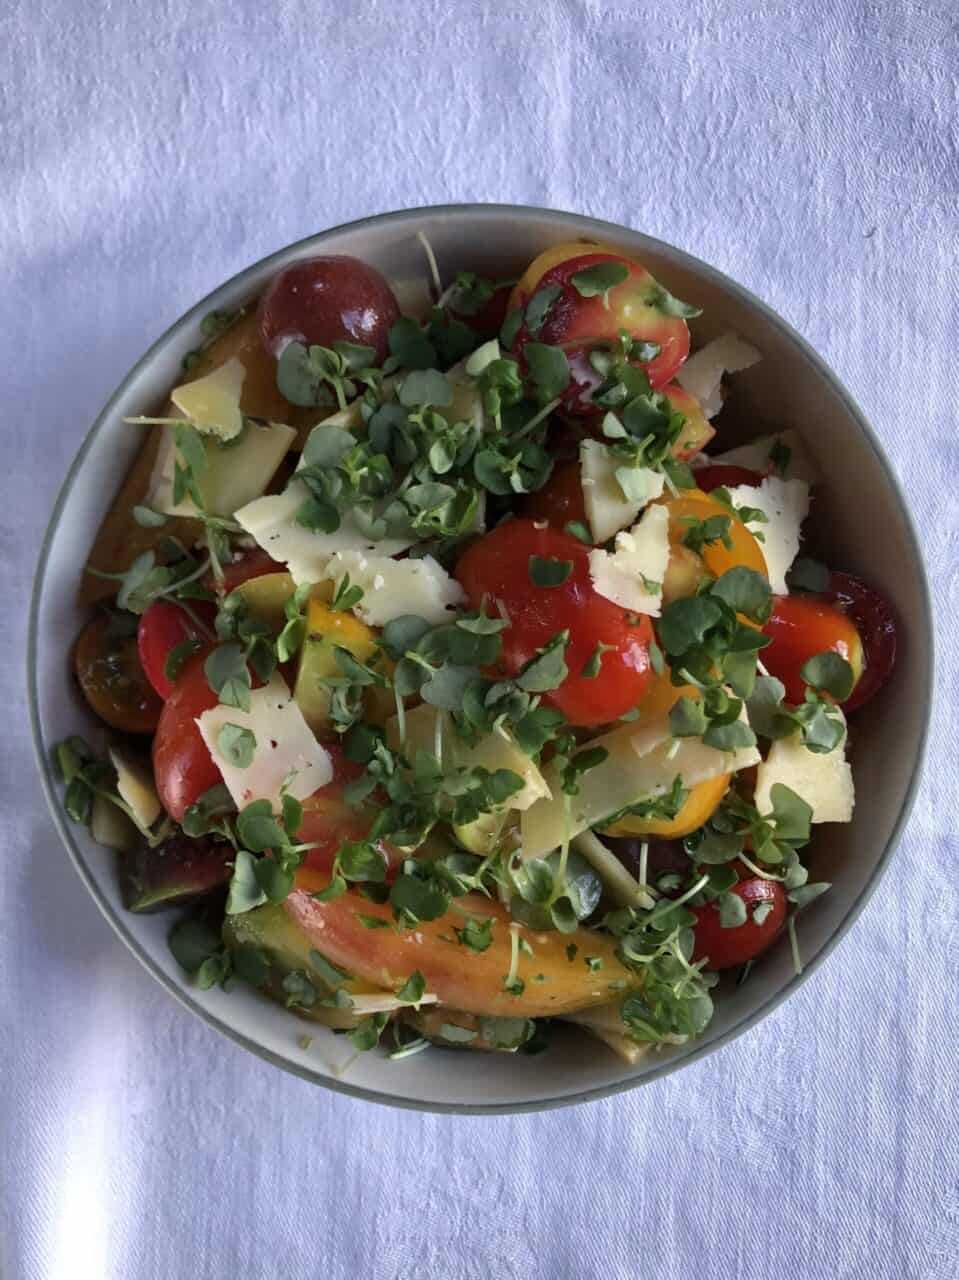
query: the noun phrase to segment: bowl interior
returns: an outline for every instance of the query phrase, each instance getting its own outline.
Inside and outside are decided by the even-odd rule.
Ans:
[[[38,749],[55,817],[80,873],[113,926],[158,979],[212,1025],[280,1065],[321,1083],[376,1100],[437,1109],[510,1110],[582,1100],[647,1080],[715,1047],[757,1020],[797,983],[788,946],[780,940],[739,989],[724,980],[712,1025],[696,1044],[650,1053],[637,1069],[627,1067],[600,1043],[561,1028],[547,1056],[485,1055],[434,1050],[394,1064],[374,1053],[353,1057],[349,1043],[318,1027],[308,1050],[297,1044],[304,1027],[285,1011],[247,989],[202,992],[190,986],[166,947],[171,915],[132,916],[121,907],[113,854],[94,844],[83,830],[65,821],[47,760],[47,746],[68,733],[94,728],[69,675],[67,644],[84,619],[74,600],[84,559],[100,520],[137,448],[138,428],[124,425],[123,416],[143,412],[174,383],[183,354],[197,345],[200,319],[210,308],[233,308],[254,296],[277,269],[293,259],[318,252],[355,254],[396,279],[426,272],[418,230],[427,234],[445,278],[464,268],[500,277],[519,271],[545,246],[580,237],[603,238],[639,256],[673,292],[705,309],[694,325],[694,342],[733,328],[762,350],[762,362],[736,379],[734,396],[719,422],[723,446],[773,427],[799,430],[827,478],[816,492],[808,539],[835,565],[866,576],[885,591],[909,626],[894,679],[882,697],[856,719],[853,758],[859,804],[854,822],[819,834],[813,876],[831,880],[835,887],[802,916],[799,933],[807,974],[863,902],[899,830],[918,772],[928,710],[931,631],[924,573],[907,511],[877,444],[843,389],[813,352],[774,314],[720,274],[656,240],[585,218],[552,212],[495,207],[461,207],[392,214],[323,233],[259,263],[217,290],[173,326],[141,360],[115,394],[84,443],[62,490],[41,556],[32,618],[29,679]]]

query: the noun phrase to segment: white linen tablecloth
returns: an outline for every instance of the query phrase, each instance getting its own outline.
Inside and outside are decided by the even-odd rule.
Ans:
[[[959,539],[956,492],[959,179],[957,8],[948,0],[689,0],[662,3],[397,0],[390,2],[8,0],[0,16],[0,376],[3,698],[0,912],[0,1274],[4,1280],[195,1280],[384,1277],[694,1280],[953,1280],[959,1269],[957,766]],[[288,1077],[217,1036],[165,995],[110,932],[70,866],[45,809],[28,739],[23,660],[28,595],[42,530],[65,469],[96,411],[136,357],[189,304],[249,261],[317,229],[388,208],[466,200],[521,202],[575,210],[630,224],[682,246],[741,280],[792,322],[840,374],[878,429],[915,505],[941,618],[937,711],[925,784],[890,874],[833,958],[796,996],[745,1037],[701,1063],[631,1095],[573,1110],[500,1119],[434,1117],[363,1105]]]

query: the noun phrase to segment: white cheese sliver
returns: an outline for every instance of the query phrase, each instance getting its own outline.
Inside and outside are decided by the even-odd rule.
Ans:
[[[813,808],[811,821],[815,823],[852,821],[855,793],[851,767],[845,756],[845,742],[829,753],[813,753],[806,748],[798,735],[773,742],[766,760],[758,766],[755,793],[755,804],[761,814],[772,813],[771,789],[777,783],[789,787]]]
[[[622,464],[617,460],[609,447],[597,441],[586,439],[580,445],[581,478],[586,516],[595,541],[599,543],[606,542],[622,529],[631,524],[644,506],[662,494],[664,485],[663,474],[648,468],[631,468],[634,484],[645,484],[645,496],[639,500],[627,498],[615,474]]]
[[[551,792],[540,770],[532,759],[511,739],[494,734],[484,735],[472,746],[464,743],[446,717],[447,730],[442,737],[444,766],[470,769],[480,767],[492,772],[501,768],[511,770],[523,779],[523,788],[508,798],[505,809],[521,811],[527,809],[540,799],[549,799]],[[437,709],[425,703],[406,713],[404,721],[403,751],[411,761],[419,749],[433,753],[435,745]],[[393,750],[401,746],[398,720],[394,716],[386,725],[387,742]]]
[[[237,437],[243,426],[243,415],[240,408],[240,400],[246,369],[236,356],[203,377],[174,389],[171,393],[171,401],[199,430],[216,436],[225,441]]]
[[[750,367],[760,360],[760,352],[733,332],[727,332],[709,343],[699,351],[689,357],[677,375],[677,380],[684,389],[699,400],[707,419],[716,416],[722,407],[721,386],[722,378],[725,373],[734,373]]]
[[[392,1012],[400,1009],[412,1007],[413,1002],[401,1000],[397,996],[386,993],[350,994],[351,1007],[349,1011],[358,1018],[381,1012]],[[438,1004],[438,994],[426,992],[415,1002],[416,1006]]]
[[[338,585],[348,573],[351,585],[360,587],[365,594],[352,611],[370,626],[382,626],[400,616],[414,614],[433,624],[449,621],[452,609],[466,600],[463,589],[432,556],[414,559],[394,560],[385,555],[348,550],[335,552],[330,559],[324,574]]]
[[[199,484],[205,510],[210,515],[230,517],[239,509],[262,495],[297,435],[295,430],[283,424],[271,423],[264,426],[248,423],[243,434],[225,447],[214,437],[204,438],[206,467]],[[189,517],[198,514],[191,497],[185,497],[178,503],[174,501],[175,468],[178,455],[173,429],[165,426],[147,497],[147,505],[166,514]]]
[[[388,538],[376,542],[362,535],[348,515],[344,516],[338,529],[332,533],[314,532],[296,522],[296,512],[310,494],[303,482],[294,480],[283,493],[259,498],[235,512],[235,519],[254,540],[275,559],[286,563],[296,584],[313,583],[323,580],[330,559],[336,551],[376,549],[377,554],[384,557],[397,554],[412,545],[412,539]]]
[[[136,822],[142,830],[148,830],[161,814],[161,803],[158,796],[152,771],[147,761],[124,748],[110,747],[109,756],[117,774],[117,792],[130,808]]]
[[[278,810],[283,786],[297,799],[302,800],[329,782],[334,774],[329,752],[315,738],[283,678],[276,672],[264,687],[250,691],[250,712],[219,704],[205,712],[195,721],[237,807],[242,808],[255,800],[266,799]],[[219,734],[227,723],[252,731],[256,742],[252,762],[246,767],[240,767],[225,759],[219,748]]]
[[[661,614],[662,586],[669,558],[669,516],[665,506],[654,505],[647,508],[641,520],[628,532],[621,532],[616,535],[614,553],[594,549],[589,554],[589,567],[593,586],[600,595],[634,612],[655,616]]]
[[[671,739],[667,718],[641,728],[628,724],[584,745],[589,748],[604,747],[608,754],[604,762],[580,776],[578,795],[571,797],[568,820],[563,805],[556,799],[538,801],[521,816],[521,855],[524,860],[544,857],[560,845],[567,834],[571,838],[604,821],[626,807],[668,791],[678,774],[686,787],[757,764],[761,758],[754,746],[727,753],[707,746],[698,738]],[[555,797],[561,795],[561,780],[548,764],[542,772]]]
[[[693,466],[728,465],[747,468],[766,475],[775,469],[769,452],[778,444],[790,452],[782,475],[784,479],[801,479],[812,485],[819,483],[822,478],[819,470],[800,436],[792,429],[766,435],[746,444],[717,455],[700,454]]]
[[[767,517],[765,522],[747,522],[747,527],[762,534],[761,548],[766,563],[771,589],[776,594],[787,594],[786,575],[798,553],[801,537],[801,525],[809,511],[809,486],[805,481],[797,479],[785,481],[776,476],[766,476],[758,487],[745,485],[731,487],[729,491],[733,504],[736,508],[747,506],[761,509]]]

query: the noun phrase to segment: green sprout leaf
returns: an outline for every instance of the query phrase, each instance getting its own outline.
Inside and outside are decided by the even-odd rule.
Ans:
[[[599,263],[578,272],[572,276],[571,282],[583,298],[602,297],[604,307],[609,308],[609,291],[625,282],[629,275],[629,267],[623,262],[608,261]]]
[[[217,743],[221,755],[230,763],[239,768],[247,768],[252,763],[256,748],[256,740],[254,734],[248,729],[232,723],[225,723],[219,732]]]
[[[529,578],[533,585],[540,588],[550,588],[560,586],[568,580],[573,570],[573,562],[552,557],[543,557],[530,555],[528,565]]]

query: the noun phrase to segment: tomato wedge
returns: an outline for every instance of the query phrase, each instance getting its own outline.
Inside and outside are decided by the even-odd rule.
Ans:
[[[153,747],[153,766],[158,795],[165,809],[177,822],[181,822],[186,809],[195,802],[202,793],[222,781],[222,775],[215,764],[195,722],[203,712],[217,705],[218,698],[207,682],[203,664],[206,655],[201,653],[189,661],[174,684],[161,712]]]
[[[147,677],[160,698],[166,699],[172,690],[173,683],[166,674],[166,662],[172,650],[185,642],[193,642],[197,649],[207,646],[209,639],[186,611],[173,602],[160,600],[154,603],[141,615],[137,637],[140,660]],[[194,612],[208,628],[212,628],[215,612],[213,605],[198,600],[193,605]]]

